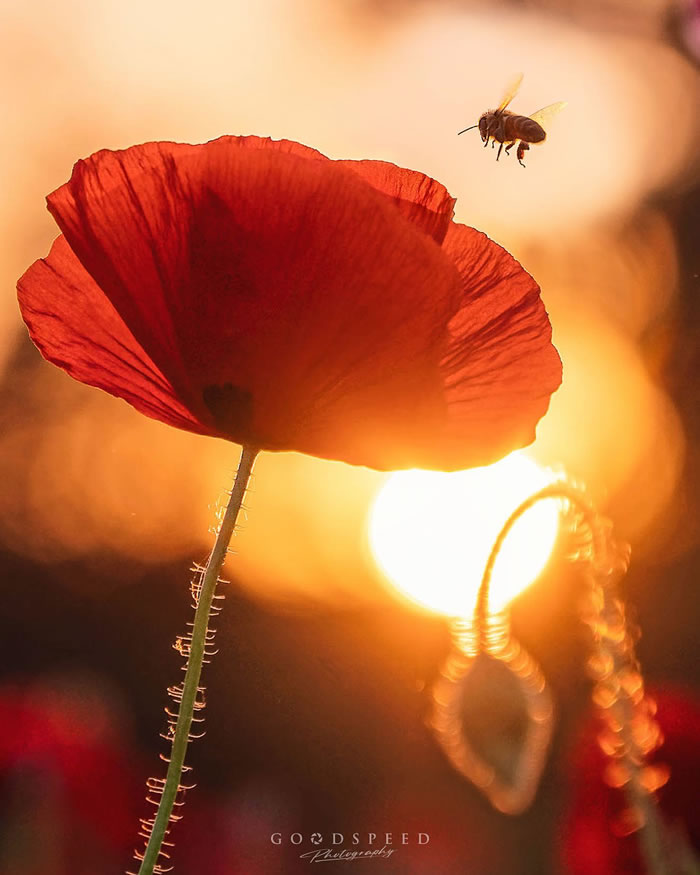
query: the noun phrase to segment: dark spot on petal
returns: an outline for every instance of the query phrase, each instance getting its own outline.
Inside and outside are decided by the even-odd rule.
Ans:
[[[211,385],[204,388],[202,395],[205,404],[211,413],[219,430],[229,433],[238,438],[245,438],[245,433],[250,430],[253,408],[252,392],[227,382],[222,385]]]

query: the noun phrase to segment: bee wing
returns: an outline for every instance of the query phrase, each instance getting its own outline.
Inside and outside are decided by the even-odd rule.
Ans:
[[[518,73],[514,78],[505,92],[497,111],[504,110],[510,103],[516,95],[519,89],[523,79],[523,73]]]
[[[542,128],[546,130],[549,123],[567,104],[565,100],[548,105],[528,117],[537,122]]]

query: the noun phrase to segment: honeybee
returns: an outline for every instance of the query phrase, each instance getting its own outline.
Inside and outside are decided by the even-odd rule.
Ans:
[[[506,155],[517,143],[517,157],[520,164],[524,166],[523,158],[530,145],[543,142],[546,137],[545,124],[566,106],[566,101],[551,104],[529,116],[517,115],[507,109],[520,87],[524,74],[518,74],[506,92],[497,109],[485,112],[477,123],[457,133],[460,134],[478,127],[485,148],[491,140],[492,148],[496,141],[500,143],[497,155],[497,161],[505,144]]]

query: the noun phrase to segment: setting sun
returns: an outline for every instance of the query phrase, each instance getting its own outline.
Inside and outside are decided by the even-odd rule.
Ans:
[[[556,478],[522,453],[513,453],[494,465],[452,473],[415,470],[399,472],[390,476],[376,496],[369,518],[369,538],[372,552],[379,566],[394,586],[409,599],[433,611],[456,617],[470,617],[474,610],[476,595],[490,551],[504,523],[520,503]],[[550,555],[556,539],[559,513],[556,500],[549,500],[536,503],[515,525],[498,556],[493,573],[490,604],[493,610],[501,609],[540,574]]]

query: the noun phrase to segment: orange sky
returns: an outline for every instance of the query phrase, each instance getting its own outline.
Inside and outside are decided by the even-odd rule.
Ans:
[[[398,3],[391,17],[374,17],[365,3],[276,0],[189,3],[69,1],[60,6],[43,1],[5,5],[0,58],[3,117],[0,220],[5,244],[0,254],[0,364],[7,366],[21,331],[13,283],[31,261],[46,253],[56,230],[44,207],[43,196],[68,178],[73,161],[102,147],[120,147],[151,139],[207,140],[223,133],[252,133],[297,139],[335,157],[385,158],[436,176],[458,198],[457,219],[480,228],[512,251],[541,284],[564,365],[564,383],[540,427],[533,455],[545,464],[563,464],[613,507],[619,527],[643,551],[665,550],[684,451],[682,427],[660,379],[665,349],[673,343],[677,268],[675,244],[667,215],[649,204],[657,192],[678,192],[698,177],[693,161],[699,121],[687,108],[698,104],[698,76],[687,61],[655,35],[658,5],[648,4],[649,26],[622,33],[568,22],[545,9]],[[17,549],[56,558],[82,554],[104,545],[130,556],[189,556],[205,550],[210,505],[236,463],[235,448],[146,421],[120,402],[73,383],[46,364],[40,376],[15,375],[39,406],[50,392],[53,412],[42,420],[17,414],[1,436],[0,535]],[[364,550],[366,510],[383,477],[363,469],[291,455],[261,458],[250,502],[255,521],[239,538],[242,554],[235,570],[251,585],[285,602],[308,597],[347,600],[378,596],[377,576]],[[569,101],[545,144],[528,152],[526,169],[482,149],[476,131],[458,138],[455,133],[498,102],[504,86],[517,70],[526,76],[512,108],[527,114],[555,100]],[[673,137],[661,136],[664,120],[673,118]]]

